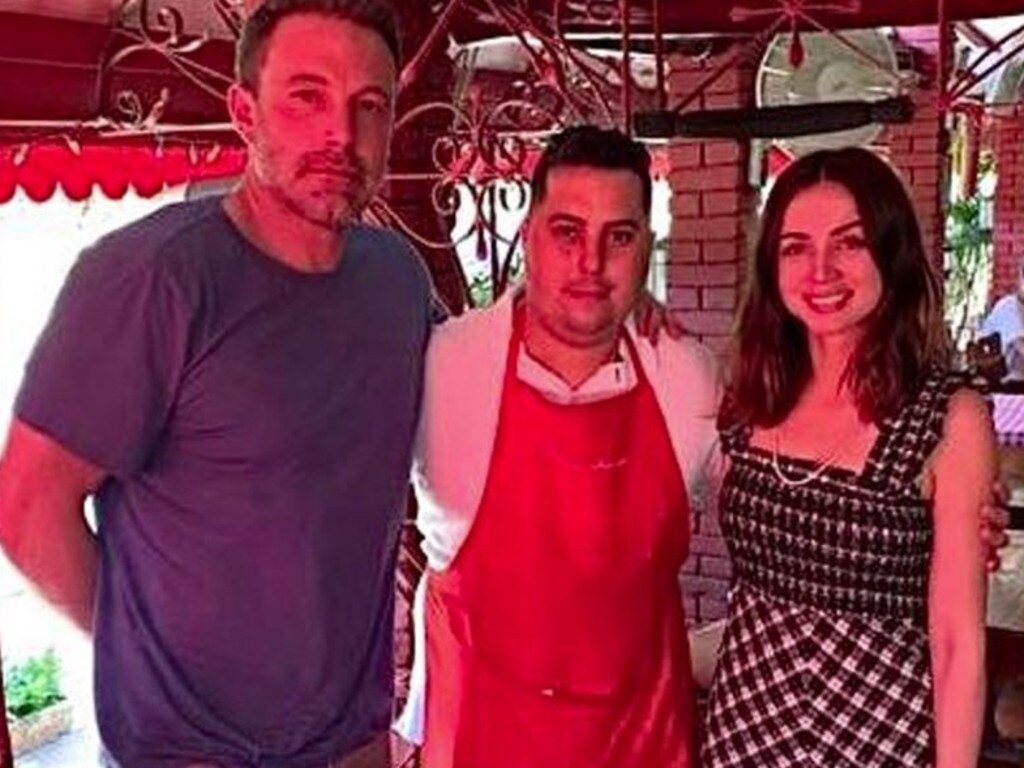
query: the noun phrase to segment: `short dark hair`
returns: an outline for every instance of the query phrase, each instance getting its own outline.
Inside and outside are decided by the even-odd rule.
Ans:
[[[645,147],[616,129],[604,129],[590,125],[580,125],[566,128],[552,136],[537,162],[531,180],[531,205],[541,201],[546,193],[548,176],[551,170],[558,167],[591,167],[610,170],[628,170],[636,174],[642,184],[644,212],[650,213],[652,196],[651,157]]]
[[[931,369],[948,364],[948,343],[943,320],[940,285],[935,269],[927,257],[914,207],[899,177],[888,164],[872,152],[862,148],[819,151],[797,160],[780,175],[767,201],[762,217],[762,226],[739,315],[728,391],[722,418],[723,423],[773,426],[786,419],[811,377],[812,365],[805,327],[785,309],[778,287],[778,251],[784,216],[796,195],[825,181],[842,185],[854,198],[872,257],[881,275],[882,293],[877,307],[868,318],[864,335],[851,357],[843,379],[851,386],[861,418],[876,423],[892,415],[915,392]]]
[[[260,70],[265,57],[266,45],[280,21],[289,16],[299,14],[316,14],[346,20],[375,31],[383,39],[394,59],[397,68],[401,67],[401,48],[396,15],[390,4],[384,0],[263,0],[245,20],[236,48],[236,77],[238,81],[253,90],[257,88]]]

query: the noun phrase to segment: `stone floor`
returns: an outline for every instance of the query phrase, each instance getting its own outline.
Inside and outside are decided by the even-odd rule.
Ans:
[[[79,727],[60,739],[26,754],[17,757],[16,768],[99,768],[98,754],[99,746],[94,731],[90,728]]]
[[[100,768],[100,763],[98,759],[99,745],[93,730],[79,727],[57,741],[17,757],[16,768]],[[392,764],[394,768],[413,768],[415,761],[408,748],[398,743],[394,743]]]

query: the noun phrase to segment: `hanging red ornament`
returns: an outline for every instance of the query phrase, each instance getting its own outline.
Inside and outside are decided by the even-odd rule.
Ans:
[[[791,66],[795,69],[799,69],[805,61],[805,49],[798,29],[794,29],[792,35],[788,53]]]

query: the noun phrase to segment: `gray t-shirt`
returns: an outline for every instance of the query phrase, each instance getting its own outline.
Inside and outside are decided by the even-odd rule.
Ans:
[[[95,631],[98,717],[103,741],[118,763],[135,768],[178,765],[184,760],[207,759],[223,765],[302,766],[325,763],[388,726],[391,713],[394,557],[405,506],[411,447],[422,388],[423,355],[430,328],[430,280],[410,246],[393,233],[361,226],[350,229],[339,268],[325,275],[297,272],[261,253],[230,222],[216,198],[170,206],[103,239],[83,254],[73,269],[30,361],[16,407],[18,417],[111,474],[97,495],[101,562]]]

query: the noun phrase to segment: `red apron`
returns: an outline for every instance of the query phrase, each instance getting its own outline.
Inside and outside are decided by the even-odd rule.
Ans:
[[[517,311],[507,362],[496,442],[481,505],[466,541],[448,570],[429,573],[426,599],[427,677],[426,738],[422,757],[424,768],[687,768],[696,762],[693,686],[678,575],[689,544],[689,508],[684,484],[659,407],[630,341],[626,339],[639,382],[630,392],[591,404],[566,406],[551,403],[516,377],[516,362],[521,336],[522,311]]]

